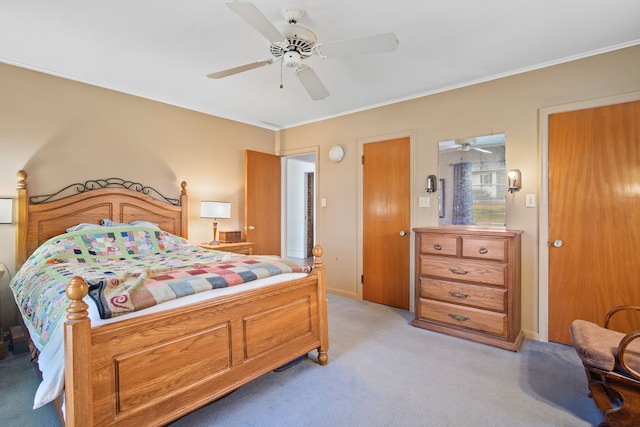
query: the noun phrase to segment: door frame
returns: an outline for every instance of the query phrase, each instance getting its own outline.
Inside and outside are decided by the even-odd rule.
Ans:
[[[315,217],[313,234],[315,242],[320,225],[318,220],[317,222],[318,215],[316,199],[317,199],[320,172],[319,169],[320,164],[319,159],[320,146],[311,146],[287,150],[276,150],[278,154],[282,159],[281,188],[281,252],[286,258],[287,250],[287,229],[286,225],[287,217],[287,182],[288,178],[287,173],[287,158],[308,154],[315,154],[315,159],[314,199],[314,219]]]
[[[539,112],[540,156],[541,161],[540,176],[540,192],[541,192],[539,213],[538,266],[538,276],[539,280],[538,289],[538,336],[536,337],[539,341],[548,342],[549,294],[549,164],[548,160],[549,150],[549,116],[553,114],[612,105],[640,100],[640,91],[623,94],[553,106],[541,108]]]
[[[409,138],[409,143],[410,169],[409,173],[410,185],[410,208],[409,229],[412,230],[414,222],[414,211],[417,205],[414,195],[415,157],[415,143],[416,139],[414,130],[410,130],[357,139],[358,158],[362,159],[364,151],[364,145],[368,143],[380,142],[393,139]],[[364,186],[364,179],[363,166],[361,161],[359,161],[358,168],[358,181],[357,185],[358,191],[357,209],[358,217],[356,234],[357,236],[357,294],[359,299],[363,300],[363,286],[360,279],[363,274],[363,238],[364,202],[363,198]],[[414,312],[415,294],[415,270],[414,249],[415,241],[413,232],[410,232],[410,238],[409,283],[409,311]]]

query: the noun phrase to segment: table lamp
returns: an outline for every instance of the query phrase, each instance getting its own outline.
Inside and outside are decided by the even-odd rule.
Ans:
[[[229,219],[230,215],[231,203],[227,202],[211,201],[202,201],[201,204],[200,218],[213,218],[213,240],[208,244],[217,244],[221,243],[217,240],[217,219]]]

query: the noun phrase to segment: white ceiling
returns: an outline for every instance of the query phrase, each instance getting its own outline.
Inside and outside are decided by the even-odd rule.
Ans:
[[[278,63],[217,80],[206,78],[207,74],[247,63],[271,58],[266,39],[229,9],[222,0],[0,0],[0,61],[58,76],[270,129],[285,128],[555,64],[640,43],[640,0],[408,0],[383,1],[359,0],[253,0],[254,4],[278,27],[286,24],[280,13],[282,7],[294,5],[304,7],[305,15],[299,23],[315,32],[319,43],[389,32],[395,33],[400,43],[396,52],[329,59],[311,58],[305,61],[316,71],[331,95],[322,101],[312,101],[290,69],[282,69],[284,88],[280,89],[281,69]]]

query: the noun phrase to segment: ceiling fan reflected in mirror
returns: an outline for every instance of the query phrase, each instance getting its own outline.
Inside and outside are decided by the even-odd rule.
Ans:
[[[450,141],[445,141],[440,143],[440,150],[450,151],[454,150],[467,152],[473,150],[489,154],[493,152],[476,146],[476,142],[472,140],[464,140],[460,141],[452,140]]]
[[[309,29],[297,24],[304,14],[304,10],[296,6],[286,7],[280,12],[288,24],[283,27],[282,31],[278,30],[254,4],[250,2],[233,0],[225,3],[230,9],[268,40],[271,58],[242,65],[206,75],[210,78],[218,79],[265,66],[281,61],[281,65],[285,67],[295,69],[295,75],[313,100],[321,100],[329,96],[329,92],[314,70],[303,62],[310,57],[328,58],[367,54],[390,52],[396,50],[399,43],[395,34],[389,33],[363,37],[319,43],[315,34]]]

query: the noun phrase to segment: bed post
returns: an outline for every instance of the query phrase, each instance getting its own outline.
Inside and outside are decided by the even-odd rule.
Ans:
[[[18,208],[16,236],[16,261],[15,270],[17,271],[25,262],[28,256],[27,251],[27,234],[28,212],[28,193],[26,180],[27,178],[27,173],[21,170],[16,173],[18,179],[17,188],[17,200]]]
[[[181,237],[188,239],[188,197],[186,189],[187,185],[186,181],[182,181],[181,186],[180,204],[182,209],[181,216]]]
[[[318,280],[318,311],[320,330],[320,346],[318,349],[318,363],[325,366],[328,362],[328,350],[329,346],[328,331],[327,301],[326,294],[326,274],[323,261],[321,257],[323,253],[322,247],[320,245],[316,245],[313,249],[314,260],[313,271],[316,272]]]
[[[64,327],[65,379],[65,391],[66,427],[87,426],[93,426],[93,400],[91,348],[91,323],[87,313],[88,306],[82,299],[88,294],[88,284],[80,277],[76,276],[70,280],[66,288],[66,296],[72,300],[67,309],[67,320]]]

